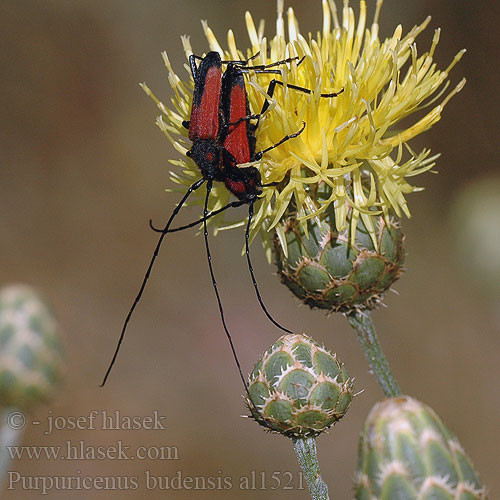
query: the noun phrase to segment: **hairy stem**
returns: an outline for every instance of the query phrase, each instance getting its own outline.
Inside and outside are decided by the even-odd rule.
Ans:
[[[370,367],[383,391],[387,397],[394,397],[400,395],[401,391],[392,373],[377,336],[370,312],[366,311],[353,310],[346,315],[348,320],[355,331],[359,342],[365,355],[368,360]]]
[[[295,452],[307,483],[313,500],[330,500],[328,493],[328,488],[321,476],[317,454],[315,438],[296,438],[292,439]]]

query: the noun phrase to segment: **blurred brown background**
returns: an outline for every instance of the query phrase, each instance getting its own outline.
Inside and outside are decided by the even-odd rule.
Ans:
[[[309,498],[305,490],[270,490],[272,472],[297,474],[298,468],[290,443],[282,437],[267,435],[253,423],[243,419],[242,388],[224,336],[208,275],[202,240],[187,232],[170,237],[165,246],[143,299],[133,319],[118,362],[105,389],[98,387],[113,351],[125,315],[138,288],[156,240],[146,223],[150,217],[159,224],[172,209],[178,197],[163,191],[170,184],[168,159],[179,157],[154,125],[156,109],[137,84],[144,80],[166,101],[171,95],[160,53],[166,49],[174,66],[184,76],[180,35],[190,33],[193,47],[199,54],[207,50],[199,20],[207,19],[223,43],[226,30],[232,26],[242,47],[246,42],[244,11],[250,8],[255,19],[266,18],[267,34],[274,32],[275,2],[267,0],[172,1],[6,0],[0,4],[0,162],[0,283],[27,282],[39,287],[51,300],[64,327],[69,369],[65,385],[52,405],[32,416],[44,423],[48,416],[86,416],[93,410],[119,411],[124,416],[151,415],[154,410],[167,417],[165,431],[60,430],[47,435],[44,428],[28,425],[23,444],[50,445],[84,442],[85,446],[111,445],[120,439],[125,446],[177,446],[179,460],[22,460],[10,467],[24,476],[138,476],[139,489],[123,491],[50,491],[53,498],[277,498]],[[420,54],[428,47],[434,27],[444,28],[435,58],[443,69],[463,46],[469,51],[450,76],[455,84],[465,75],[469,84],[449,105],[440,124],[412,144],[418,150],[427,145],[441,154],[437,176],[428,173],[416,180],[426,191],[408,196],[413,219],[405,221],[408,249],[407,270],[396,287],[400,295],[388,294],[385,307],[374,313],[381,340],[403,390],[430,404],[458,435],[495,499],[500,491],[498,471],[500,392],[498,367],[500,331],[498,274],[485,286],[474,266],[496,262],[496,249],[487,260],[482,245],[497,244],[500,221],[499,190],[490,192],[494,209],[485,214],[479,203],[479,215],[490,217],[484,239],[469,241],[467,223],[472,207],[463,193],[482,179],[491,187],[498,180],[499,92],[498,29],[499,3],[443,0],[412,2],[386,0],[382,11],[381,36],[388,36],[398,22],[407,30],[431,13],[434,21],[418,42]],[[254,263],[267,306],[281,322],[310,334],[340,355],[361,390],[345,420],[318,441],[323,474],[334,498],[350,498],[359,429],[370,408],[382,395],[344,318],[299,307],[288,291],[283,288],[255,244]],[[237,229],[214,238],[212,248],[224,303],[243,366],[249,370],[260,354],[280,335],[259,310],[241,252],[243,233]],[[145,470],[154,476],[231,476],[233,488],[226,491],[146,490]],[[321,28],[321,2],[287,1],[296,10],[303,33]],[[266,490],[241,491],[238,486],[240,477],[265,472]],[[39,492],[24,490],[19,482],[5,497],[15,499],[38,498]],[[469,242],[468,254],[454,248],[459,241]],[[369,13],[373,15],[375,0],[368,0]]]

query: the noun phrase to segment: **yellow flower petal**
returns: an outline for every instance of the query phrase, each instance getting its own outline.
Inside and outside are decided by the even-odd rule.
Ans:
[[[287,10],[286,23],[284,0],[277,0],[276,34],[269,39],[264,36],[264,22],[259,22],[258,30],[250,13],[244,14],[250,45],[240,50],[232,31],[228,30],[226,51],[206,22],[202,23],[209,49],[218,51],[225,60],[243,59],[260,52],[248,65],[269,64],[297,56],[304,59],[299,64],[295,61],[277,66],[280,75],[247,71],[247,91],[252,113],[258,113],[266,99],[269,82],[275,77],[285,85],[277,85],[268,110],[261,118],[256,135],[258,151],[271,146],[306,123],[304,132],[267,153],[256,165],[260,170],[264,183],[280,182],[275,186],[266,187],[257,208],[252,231],[252,238],[261,230],[269,231],[277,227],[282,217],[293,209],[301,220],[321,217],[332,205],[337,229],[345,228],[350,221],[354,228],[360,216],[374,240],[375,232],[373,218],[376,214],[410,216],[406,195],[423,189],[410,183],[410,178],[430,170],[438,155],[431,156],[427,148],[417,155],[406,143],[440,121],[445,104],[464,87],[464,79],[443,99],[449,83],[448,74],[465,53],[461,50],[446,69],[440,71],[433,60],[441,34],[440,30],[435,31],[430,48],[419,55],[415,39],[429,25],[430,17],[405,34],[399,25],[387,39],[380,39],[378,22],[383,1],[378,0],[372,24],[367,23],[366,2],[361,0],[358,22],[348,0],[344,0],[342,8],[339,12],[333,0],[322,0],[323,22],[317,38],[301,35],[298,19],[291,8]],[[155,101],[162,116],[156,124],[183,156],[190,147],[182,121],[189,119],[193,85],[192,80],[182,81],[173,70],[165,53],[164,59],[173,96],[167,106],[143,83],[142,88]],[[201,175],[195,163],[185,158],[176,162],[183,172],[173,175],[174,182],[189,185]],[[223,185],[215,185],[210,208],[219,207],[228,201],[229,194]],[[182,42],[187,56],[192,53],[188,37],[183,37]],[[417,116],[411,125],[402,125],[401,121],[411,115]],[[287,84],[310,89],[310,93],[288,88]],[[217,227],[223,225],[220,215],[213,223]],[[340,92],[337,97],[320,97],[335,92]]]

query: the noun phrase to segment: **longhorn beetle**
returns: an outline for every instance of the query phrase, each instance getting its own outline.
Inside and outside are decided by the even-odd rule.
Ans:
[[[249,214],[245,234],[245,242],[247,262],[258,300],[267,317],[279,328],[288,333],[293,333],[275,321],[265,307],[257,285],[249,252],[249,233],[254,211],[254,203],[262,192],[263,185],[259,171],[256,167],[238,168],[238,164],[259,160],[262,155],[302,133],[305,127],[305,122],[297,132],[285,136],[277,143],[255,154],[255,133],[260,117],[269,107],[267,98],[259,115],[250,114],[243,71],[253,70],[265,72],[276,72],[267,68],[285,63],[299,58],[293,58],[268,65],[246,67],[250,60],[227,62],[226,72],[222,73],[222,61],[218,52],[210,52],[202,58],[192,55],[189,59],[194,82],[194,89],[190,121],[182,123],[189,131],[188,136],[193,144],[187,155],[192,158],[200,169],[202,177],[191,185],[171,214],[164,228],[159,230],[149,223],[154,230],[161,233],[138,293],[126,317],[116,349],[101,386],[105,384],[115,362],[130,319],[142,295],[164,238],[168,232],[178,231],[202,223],[204,227],[204,237],[210,273],[224,329],[244,385],[246,384],[225,319],[220,296],[214,274],[208,240],[207,219],[229,208],[249,204]],[[206,193],[202,220],[178,228],[170,229],[171,224],[190,195],[202,186],[206,181]],[[208,205],[210,194],[214,182],[224,182],[226,188],[239,200],[228,204],[222,208],[209,214]],[[272,80],[267,93],[271,98],[277,84],[285,85],[278,80]],[[308,93],[312,91],[293,85],[286,86]],[[321,94],[322,97],[336,97],[342,90],[336,93]],[[257,124],[251,124],[251,119],[257,119]],[[200,65],[196,66],[196,59],[201,59]]]

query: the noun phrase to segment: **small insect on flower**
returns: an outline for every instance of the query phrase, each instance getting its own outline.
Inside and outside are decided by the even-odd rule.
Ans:
[[[186,83],[174,72],[167,55],[163,55],[173,93],[170,105],[162,103],[146,85],[141,86],[161,110],[156,124],[184,158],[169,161],[182,171],[172,172],[172,181],[188,188],[164,228],[157,229],[161,234],[142,286],[125,322],[120,341],[133,311],[141,296],[164,237],[169,232],[203,224],[208,258],[207,220],[218,230],[229,226],[222,219],[229,208],[248,205],[248,217],[229,227],[246,225],[246,257],[259,302],[270,320],[287,333],[269,314],[263,304],[254,277],[248,249],[249,242],[259,231],[263,238],[269,260],[272,252],[272,241],[278,241],[286,258],[288,251],[286,221],[292,217],[308,239],[308,224],[329,222],[331,234],[346,232],[348,245],[356,242],[358,221],[371,239],[375,252],[380,251],[377,230],[379,221],[410,214],[406,198],[408,194],[423,189],[410,183],[415,176],[428,171],[434,166],[437,155],[431,156],[429,148],[416,154],[407,143],[438,122],[447,103],[465,84],[464,79],[444,98],[450,72],[465,52],[460,51],[446,69],[439,70],[433,59],[441,31],[437,29],[428,52],[417,53],[416,39],[429,23],[429,18],[405,34],[399,25],[387,39],[380,39],[378,21],[383,0],[377,0],[372,24],[367,21],[366,1],[360,0],[358,21],[348,0],[344,0],[341,20],[334,0],[322,0],[323,25],[317,36],[304,36],[292,9],[288,9],[288,24],[284,18],[284,0],[277,0],[276,34],[269,38],[264,35],[264,22],[256,26],[250,14],[245,13],[250,45],[246,50],[238,50],[232,30],[227,34],[227,50],[223,49],[207,24],[203,23],[210,50],[204,58],[195,57],[187,36],[183,38],[184,50],[188,58],[192,79]],[[171,228],[172,222],[188,198],[204,206],[203,218],[180,228]],[[409,126],[401,122],[422,111],[421,116]],[[203,183],[207,187],[205,197],[199,195]],[[280,77],[273,80],[267,73],[278,73]],[[223,74],[223,59],[230,61]],[[277,86],[281,89],[273,100],[272,95]],[[214,284],[223,319],[217,288]]]
[[[249,236],[252,220],[254,203],[267,185],[262,184],[259,170],[253,166],[239,168],[240,164],[248,163],[258,160],[266,153],[301,134],[305,128],[305,123],[295,132],[284,136],[276,143],[259,152],[255,153],[255,133],[260,117],[269,108],[269,101],[265,101],[260,113],[255,115],[250,113],[243,71],[277,72],[268,68],[297,61],[296,57],[264,65],[248,67],[249,61],[228,61],[226,71],[222,73],[222,60],[218,52],[212,51],[202,58],[191,54],[189,59],[194,85],[190,120],[181,122],[188,129],[192,147],[185,154],[194,160],[201,172],[202,177],[190,186],[162,229],[157,229],[150,223],[152,228],[161,234],[139,291],[126,318],[117,347],[103,382],[104,385],[115,361],[129,321],[142,295],[166,233],[178,231],[203,223],[205,244],[210,273],[224,329],[240,372],[240,376],[245,383],[225,319],[221,300],[214,274],[208,239],[207,219],[230,208],[247,204],[249,208],[248,221],[245,236],[247,262],[260,306],[273,324],[288,334],[292,332],[278,323],[270,314],[264,304],[255,277],[249,251]],[[206,183],[206,192],[202,219],[181,227],[170,229],[172,223],[189,196]],[[238,199],[209,214],[208,206],[214,182],[222,182],[228,191]],[[268,96],[272,97],[277,84],[284,85],[281,81],[275,79],[269,84]],[[309,89],[292,86],[295,90],[310,93]],[[336,97],[338,93],[329,93],[322,97]],[[196,66],[196,59],[201,59],[200,65]],[[250,122],[257,119],[255,124]]]

